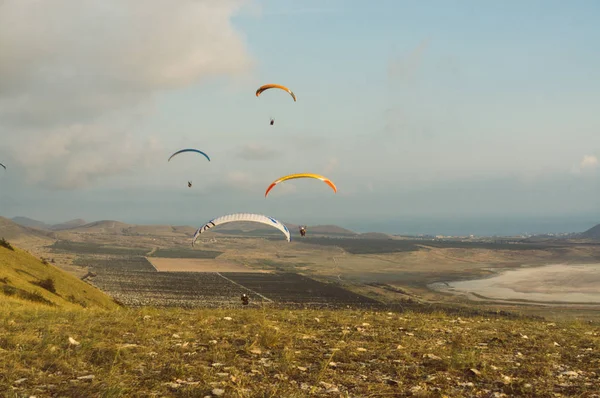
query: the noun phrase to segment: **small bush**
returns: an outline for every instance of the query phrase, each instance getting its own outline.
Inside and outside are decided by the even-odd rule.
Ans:
[[[9,242],[4,238],[0,238],[0,246],[1,246],[13,251],[15,250]]]
[[[45,298],[37,292],[31,292],[8,285],[2,285],[2,292],[7,296],[13,296],[22,299],[30,301],[37,302],[53,306],[55,306],[55,304]]]
[[[56,291],[54,281],[52,278],[46,278],[48,279],[41,280],[37,282],[32,282],[35,284],[51,292],[56,294]]]
[[[19,290],[18,293],[18,297],[31,301],[42,303],[54,306],[55,304],[45,298],[40,294],[37,292],[28,292],[23,290]]]
[[[7,277],[2,277],[4,278],[0,278],[0,283],[8,284],[9,282],[9,278]]]
[[[8,296],[12,296],[16,294],[17,290],[15,287],[9,285],[5,285],[1,288],[3,289],[3,293]]]
[[[70,294],[72,295],[67,296],[67,301],[71,302],[72,303],[77,304],[83,307],[83,308],[87,308],[87,303],[83,300],[77,299],[74,295]]]

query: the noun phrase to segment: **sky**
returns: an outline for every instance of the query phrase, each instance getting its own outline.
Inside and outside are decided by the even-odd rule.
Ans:
[[[3,0],[0,5],[0,162],[8,168],[0,171],[0,216],[25,216],[53,224],[80,217],[88,221],[108,219],[140,224],[200,225],[216,216],[240,212],[265,214],[295,224],[336,224],[361,232],[477,234],[540,232],[579,232],[600,222],[600,25],[600,3],[593,1],[524,0],[520,2],[359,0],[153,0],[55,1]],[[304,172],[326,175],[338,186],[337,194],[320,181],[307,179],[282,182],[265,199],[264,190],[279,176]],[[297,103],[283,90],[270,90],[256,98],[255,89],[268,82],[289,86],[297,96]],[[167,162],[170,155],[181,148],[197,148],[209,154],[211,162],[197,154],[183,154]]]

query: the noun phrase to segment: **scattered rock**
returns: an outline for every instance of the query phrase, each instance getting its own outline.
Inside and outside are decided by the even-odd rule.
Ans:
[[[137,344],[128,343],[124,344],[120,344],[118,347],[122,349],[127,348],[137,347],[139,345]]]
[[[181,337],[177,334],[173,334],[172,337],[173,338],[178,339]]]
[[[356,349],[358,352],[365,352],[368,350],[364,349],[366,348],[360,347]]]
[[[222,396],[225,392],[225,390],[218,388],[214,388],[211,392],[213,395],[218,396]]]
[[[571,379],[576,378],[580,375],[577,372],[573,371],[565,371],[561,373],[560,372],[559,377],[562,377],[566,376],[570,378]]]
[[[228,321],[232,321],[232,318],[230,317],[224,317],[223,319]]]
[[[80,345],[80,342],[76,341],[74,338],[70,337],[69,336],[68,340],[70,344],[76,346]]]
[[[401,383],[400,381],[388,378],[384,378],[385,383],[389,385],[396,386],[400,385]]]
[[[298,366],[297,365],[297,369],[303,372],[307,371],[307,368],[306,367]]]
[[[262,354],[262,350],[258,348],[253,348],[255,349],[250,350],[250,353],[258,355]]]
[[[468,370],[472,375],[476,376],[480,376],[481,374],[481,372],[479,370],[472,368]]]
[[[90,381],[96,377],[93,375],[86,375],[84,376],[77,377],[78,380],[90,380]]]
[[[22,383],[28,379],[26,378],[20,378],[22,379],[15,380],[13,383],[13,384],[18,385]]]

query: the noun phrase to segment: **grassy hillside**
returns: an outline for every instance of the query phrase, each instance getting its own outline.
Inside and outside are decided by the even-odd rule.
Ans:
[[[47,229],[51,226],[41,221],[40,221],[32,219],[27,217],[18,216],[16,217],[11,218],[12,221],[22,226],[41,229]]]
[[[395,313],[348,310],[318,310],[244,309],[214,310],[146,309],[105,312],[75,310],[35,309],[4,310],[0,311],[0,396],[30,396],[126,397],[130,396],[221,397],[305,397],[309,396],[350,397],[417,396],[422,397],[497,396],[531,396],[540,397],[573,396],[591,397],[600,390],[600,380],[597,374],[600,362],[600,332],[597,327],[578,323],[552,323],[538,320],[449,316],[445,314]]]
[[[9,219],[0,216],[0,238],[10,239],[8,240],[31,238],[40,238],[47,239],[52,234],[49,232],[43,231],[39,229],[25,226],[19,224]]]
[[[71,308],[75,307],[82,308],[97,307],[107,309],[117,308],[117,306],[109,296],[92,286],[46,262],[41,261],[28,253],[18,248],[7,245],[0,245],[0,301],[11,301],[11,306],[34,303],[63,308]]]

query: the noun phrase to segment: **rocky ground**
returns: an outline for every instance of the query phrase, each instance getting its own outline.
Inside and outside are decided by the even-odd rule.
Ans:
[[[600,387],[600,331],[598,327],[580,323],[553,323],[540,320],[497,317],[462,317],[440,313],[429,314],[339,310],[227,309],[223,310],[140,309],[105,312],[23,308],[0,313],[0,395],[17,397],[96,396],[253,397],[257,396],[290,397],[320,396],[334,397],[433,396],[507,397],[512,396],[550,397],[565,396],[599,397]]]

